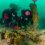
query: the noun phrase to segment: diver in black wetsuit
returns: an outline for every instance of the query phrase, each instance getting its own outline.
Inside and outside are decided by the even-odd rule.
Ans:
[[[4,25],[8,27],[10,22],[12,21],[12,15],[11,15],[9,10],[7,9],[3,11],[3,13]]]
[[[5,9],[3,12],[3,16],[4,24],[7,28],[8,27],[13,23],[12,20],[13,18],[15,20],[17,17],[17,12],[16,12],[14,7],[10,7],[9,9]]]

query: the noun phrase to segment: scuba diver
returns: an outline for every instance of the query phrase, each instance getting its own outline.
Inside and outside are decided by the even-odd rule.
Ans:
[[[4,21],[4,25],[7,27],[9,27],[12,23],[12,19],[16,19],[17,17],[17,11],[16,13],[14,5],[16,4],[10,4],[10,5],[9,9],[6,9],[4,10],[2,15],[4,16],[2,17]]]

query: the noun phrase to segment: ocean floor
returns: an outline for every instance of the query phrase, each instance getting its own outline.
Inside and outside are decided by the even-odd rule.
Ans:
[[[45,45],[45,29],[43,30],[41,30],[40,33],[39,39],[41,39],[41,42],[37,43],[32,42],[31,40],[27,41],[29,43],[26,45]],[[3,40],[1,40],[1,35],[0,37],[0,45],[8,45],[8,44],[5,39]]]

